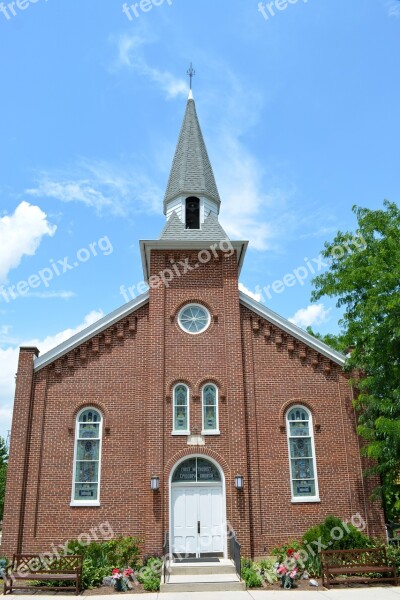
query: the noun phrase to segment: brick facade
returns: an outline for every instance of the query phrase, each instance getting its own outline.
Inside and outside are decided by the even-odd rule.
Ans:
[[[2,553],[46,551],[108,521],[116,535],[135,535],[144,539],[146,552],[161,553],[163,536],[169,527],[169,478],[174,465],[184,455],[195,454],[210,456],[219,463],[225,476],[227,517],[237,534],[244,555],[261,556],[273,546],[301,536],[305,530],[332,513],[346,520],[358,512],[367,521],[369,534],[384,536],[383,511],[369,500],[371,482],[363,481],[359,442],[349,380],[340,367],[239,303],[237,256],[219,253],[218,257],[173,280],[169,285],[151,289],[148,302],[130,315],[38,371],[33,372],[35,349],[21,348],[17,379],[5,511]],[[103,414],[103,438],[101,476],[100,507],[70,507],[76,413],[84,406],[96,406]],[[292,504],[291,497],[285,413],[292,404],[304,404],[313,415],[317,468],[321,502]],[[201,385],[210,380],[218,386],[220,435],[205,437],[205,446],[188,446],[186,436],[172,436],[172,388],[175,382],[186,382],[190,391],[190,427],[193,434],[201,430]],[[177,324],[178,311],[187,302],[200,302],[209,308],[213,323],[205,333],[194,336],[184,333]],[[195,252],[152,250],[150,274],[158,274],[173,260],[196,260]],[[233,479],[238,472],[244,476],[244,491],[236,491]],[[150,477],[160,476],[160,492],[150,491]]]

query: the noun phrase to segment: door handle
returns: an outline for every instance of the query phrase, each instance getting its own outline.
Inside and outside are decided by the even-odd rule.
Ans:
[[[197,524],[198,534],[200,534],[200,521],[198,521]]]

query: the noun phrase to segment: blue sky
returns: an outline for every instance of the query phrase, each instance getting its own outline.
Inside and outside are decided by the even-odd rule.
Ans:
[[[330,298],[310,307],[311,276],[306,259],[314,266],[325,241],[332,239],[337,230],[355,229],[352,205],[380,208],[384,199],[399,201],[400,3],[396,0],[312,0],[287,3],[279,0],[262,14],[256,0],[144,0],[124,15],[121,1],[20,0],[11,11],[6,2],[0,15],[1,110],[0,115],[0,285],[21,290],[16,298],[0,296],[0,435],[5,435],[10,426],[18,346],[35,343],[42,353],[125,302],[119,287],[138,284],[143,278],[137,240],[157,238],[163,226],[162,201],[189,89],[185,71],[192,60],[196,68],[194,91],[197,109],[222,200],[220,221],[232,239],[251,240],[241,279],[242,286],[279,313],[304,327],[309,323],[322,333],[337,331],[339,314]],[[271,285],[296,270],[304,280],[275,293]]]

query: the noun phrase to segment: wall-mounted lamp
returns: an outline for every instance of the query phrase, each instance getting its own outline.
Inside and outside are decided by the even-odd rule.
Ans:
[[[238,490],[243,490],[244,486],[244,479],[242,475],[236,475],[235,478],[235,488]]]
[[[151,477],[151,490],[154,491],[158,491],[159,489],[159,478],[158,476],[155,476]]]

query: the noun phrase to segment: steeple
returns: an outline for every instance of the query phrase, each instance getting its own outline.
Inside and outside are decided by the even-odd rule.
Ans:
[[[164,201],[164,214],[169,218],[174,210],[183,223],[185,223],[185,202],[188,198],[199,199],[201,204],[200,224],[204,222],[209,213],[213,212],[218,216],[220,204],[220,198],[199,122],[193,97],[192,89],[190,89],[189,96],[169,179]],[[191,228],[186,224],[186,228]]]

